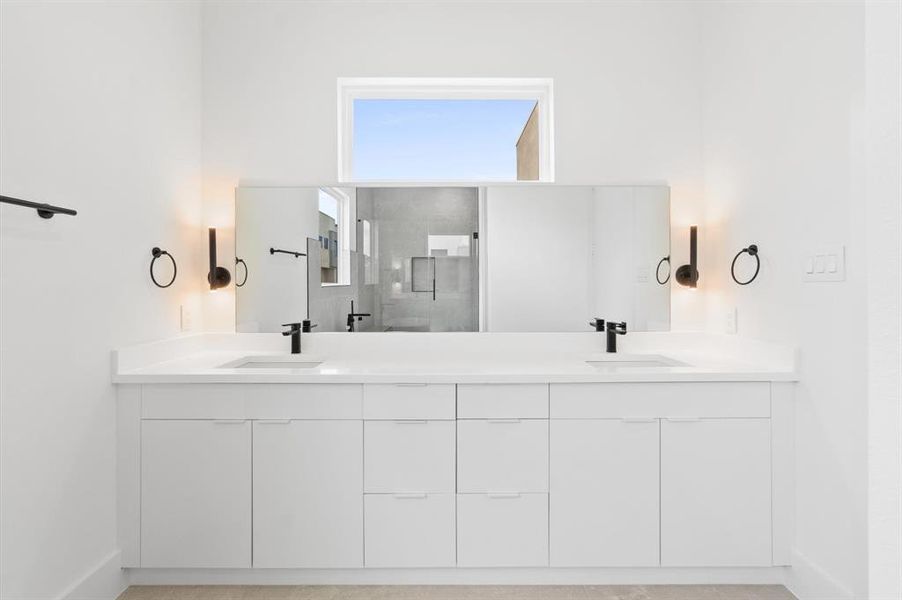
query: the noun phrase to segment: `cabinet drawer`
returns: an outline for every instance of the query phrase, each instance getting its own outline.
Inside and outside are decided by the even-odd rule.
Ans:
[[[147,419],[360,419],[362,415],[362,386],[353,384],[230,384],[170,384],[146,385],[142,387],[142,418]]]
[[[365,514],[365,567],[453,567],[455,563],[455,496],[451,494],[369,494],[364,496]]]
[[[516,418],[547,418],[549,413],[548,408],[548,384],[470,384],[457,386],[457,414],[459,419]]]
[[[501,420],[471,420],[458,422],[458,491],[462,493],[501,492],[548,492],[548,420],[531,420],[505,419]]]
[[[364,425],[364,486],[366,492],[381,493],[404,492],[454,492],[455,478],[455,421],[417,421],[367,421]]]
[[[366,384],[364,388],[363,413],[365,419],[455,419],[455,386],[451,384]]]
[[[770,384],[766,382],[689,382],[683,383],[628,383],[550,384],[550,409],[552,418],[611,418],[650,417],[655,418],[678,417],[770,417]]]
[[[458,542],[457,555],[458,567],[529,567],[548,566],[548,494],[462,494],[458,497],[457,534]]]

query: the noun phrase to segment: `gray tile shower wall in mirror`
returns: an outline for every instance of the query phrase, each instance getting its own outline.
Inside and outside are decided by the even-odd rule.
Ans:
[[[670,255],[669,187],[660,185],[626,186],[501,185],[497,186],[391,187],[243,187],[236,189],[236,256],[248,263],[248,280],[236,290],[236,329],[240,332],[280,332],[281,324],[309,318],[320,326],[315,331],[347,331],[351,321],[355,332],[382,331],[589,331],[588,321],[595,317],[627,322],[633,331],[657,331],[670,329],[670,281],[665,281],[671,265],[661,260]],[[270,253],[270,248],[281,246],[308,254],[304,257]],[[334,198],[345,199],[337,209]]]

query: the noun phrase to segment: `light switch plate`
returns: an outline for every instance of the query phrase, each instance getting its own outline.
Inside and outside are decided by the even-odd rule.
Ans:
[[[738,330],[738,311],[735,307],[727,310],[725,314],[724,328],[726,334],[736,334]]]
[[[184,305],[180,305],[180,331],[185,332],[191,331],[193,328],[193,312],[188,306]]]
[[[835,244],[817,247],[808,250],[802,258],[801,269],[803,281],[808,282],[833,282],[845,280],[845,245]]]

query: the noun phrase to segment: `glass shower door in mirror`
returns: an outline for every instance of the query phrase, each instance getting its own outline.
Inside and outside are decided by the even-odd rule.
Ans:
[[[373,315],[370,329],[378,331],[478,331],[478,192],[476,188],[446,187],[442,188],[357,188],[357,235],[360,305],[362,310]]]

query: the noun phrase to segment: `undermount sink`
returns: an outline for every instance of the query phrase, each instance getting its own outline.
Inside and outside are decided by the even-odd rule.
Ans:
[[[585,361],[588,365],[600,370],[612,370],[624,368],[658,368],[688,366],[684,363],[665,357],[656,355],[621,355],[614,354],[601,358]]]
[[[263,356],[249,356],[224,364],[219,368],[229,368],[252,369],[256,368],[275,369],[310,369],[321,365],[323,361],[308,356],[298,355],[265,355]]]

